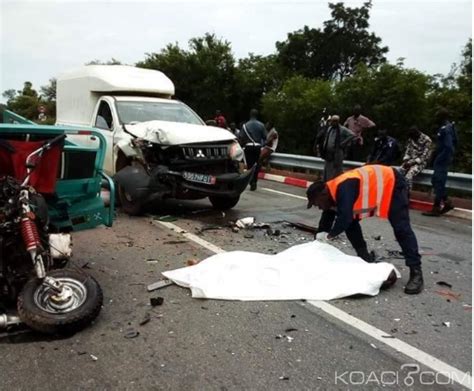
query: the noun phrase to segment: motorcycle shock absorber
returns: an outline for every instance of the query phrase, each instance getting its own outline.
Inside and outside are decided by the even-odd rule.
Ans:
[[[33,221],[28,217],[23,217],[21,220],[21,231],[23,240],[25,245],[28,252],[32,252],[32,251],[36,252],[41,245],[40,239],[37,227],[34,221]]]
[[[45,273],[44,264],[41,255],[38,254],[39,250],[41,250],[41,242],[39,234],[38,229],[34,221],[28,216],[24,216],[21,220],[21,232],[23,240],[26,250],[30,253],[35,269],[38,278],[45,278]]]

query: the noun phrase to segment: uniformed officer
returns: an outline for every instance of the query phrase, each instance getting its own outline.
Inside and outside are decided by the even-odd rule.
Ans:
[[[440,125],[437,134],[437,144],[435,154],[435,159],[433,165],[433,170],[432,183],[435,195],[434,203],[431,211],[422,214],[429,216],[439,216],[454,208],[452,202],[448,199],[446,187],[449,166],[452,162],[457,141],[457,135],[453,124],[448,119],[449,114],[447,110],[443,108],[438,111],[436,115]]]
[[[323,213],[323,221],[320,221],[318,231],[327,232],[326,239],[330,241],[344,231],[356,251],[357,255],[368,262],[374,261],[368,252],[359,222],[362,218],[374,216],[388,219],[394,231],[395,237],[401,247],[406,263],[410,270],[410,276],[405,288],[405,294],[419,294],[423,288],[423,279],[420,256],[416,237],[410,225],[408,187],[404,178],[397,170],[391,167],[379,165],[367,165],[356,169],[348,171],[327,182],[319,181],[312,184],[307,190],[308,208],[314,205],[327,212],[333,211],[333,213]]]

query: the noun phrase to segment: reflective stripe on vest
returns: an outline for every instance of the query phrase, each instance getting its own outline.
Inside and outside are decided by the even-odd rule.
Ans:
[[[395,176],[392,168],[386,166],[376,165],[367,165],[356,169],[348,171],[333,179],[327,182],[328,188],[334,200],[337,200],[337,189],[339,184],[349,179],[358,179],[360,183],[359,191],[359,195],[353,206],[353,212],[356,218],[363,218],[375,215],[388,219],[388,215],[395,181]]]

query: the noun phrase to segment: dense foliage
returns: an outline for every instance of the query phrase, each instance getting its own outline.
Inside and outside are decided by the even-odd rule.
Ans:
[[[273,120],[281,135],[279,146],[281,152],[311,154],[314,137],[323,109],[327,107],[327,114],[339,114],[343,121],[356,103],[362,105],[364,114],[401,141],[405,142],[408,127],[415,124],[433,138],[436,133],[435,112],[441,107],[447,108],[456,124],[460,140],[453,170],[471,172],[472,158],[472,40],[466,44],[459,66],[455,64],[448,75],[427,75],[415,69],[408,69],[402,62],[388,64],[385,57],[388,48],[383,46],[379,37],[369,31],[370,1],[360,7],[350,8],[341,3],[329,4],[332,17],[319,28],[305,27],[288,35],[285,41],[276,43],[276,53],[266,56],[252,54],[239,60],[234,57],[230,43],[211,34],[191,39],[187,48],[172,43],[155,53],[149,53],[135,66],[161,70],[175,82],[177,98],[187,103],[205,119],[213,118],[216,109],[221,110],[229,122],[240,123],[247,119],[249,110],[254,107],[261,110],[263,120]],[[40,88],[39,94],[28,81],[20,91],[10,90],[4,92],[8,107],[19,114],[31,119],[38,119],[38,104],[47,106],[48,121],[54,121],[55,93],[55,79],[51,79],[48,85]],[[113,58],[105,63],[95,59],[88,64],[121,64]],[[365,135],[369,147],[375,132],[373,130]]]

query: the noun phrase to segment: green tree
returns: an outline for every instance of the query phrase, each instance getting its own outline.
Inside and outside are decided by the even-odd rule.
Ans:
[[[248,57],[239,60],[236,70],[235,77],[235,84],[236,88],[234,92],[235,112],[235,117],[242,120],[247,118],[251,108],[261,109],[261,100],[264,95],[277,88],[280,88],[285,79],[284,73],[277,61],[275,55],[264,56],[256,55],[250,53]]]
[[[205,34],[204,36],[191,39],[187,50],[181,48],[176,44],[171,44],[158,53],[147,54],[146,59],[136,64],[139,67],[160,70],[170,77],[175,84],[176,96],[188,104],[205,118],[212,118],[217,108],[229,117],[234,116],[235,65],[235,61],[229,42],[219,39],[213,34]]]
[[[388,51],[387,47],[381,46],[381,39],[368,31],[369,25],[370,10],[372,5],[371,1],[365,3],[360,7],[346,7],[342,2],[328,4],[331,11],[331,19],[324,22],[323,28],[310,28],[306,26],[302,29],[288,34],[286,41],[276,43],[280,64],[290,72],[313,78],[336,79],[341,80],[354,72],[357,65],[362,63],[370,67],[375,67],[385,62],[385,55]]]
[[[458,143],[452,169],[456,171],[468,172],[472,172],[472,39],[470,39],[463,49],[461,62],[459,66],[453,66],[453,72],[445,77],[436,77],[432,79],[432,83],[428,99],[428,125],[432,132],[435,138],[438,125],[435,121],[435,114],[438,109],[442,107],[447,109],[450,114],[450,119],[454,121],[458,136]]]
[[[279,151],[283,152],[308,155],[312,153],[312,146],[318,129],[317,125],[323,109],[327,107],[334,107],[335,98],[331,82],[328,81],[308,79],[301,76],[295,76],[285,81],[281,89],[275,90],[267,94],[262,98],[263,108],[263,113],[266,119],[273,121],[279,132],[280,136]]]

